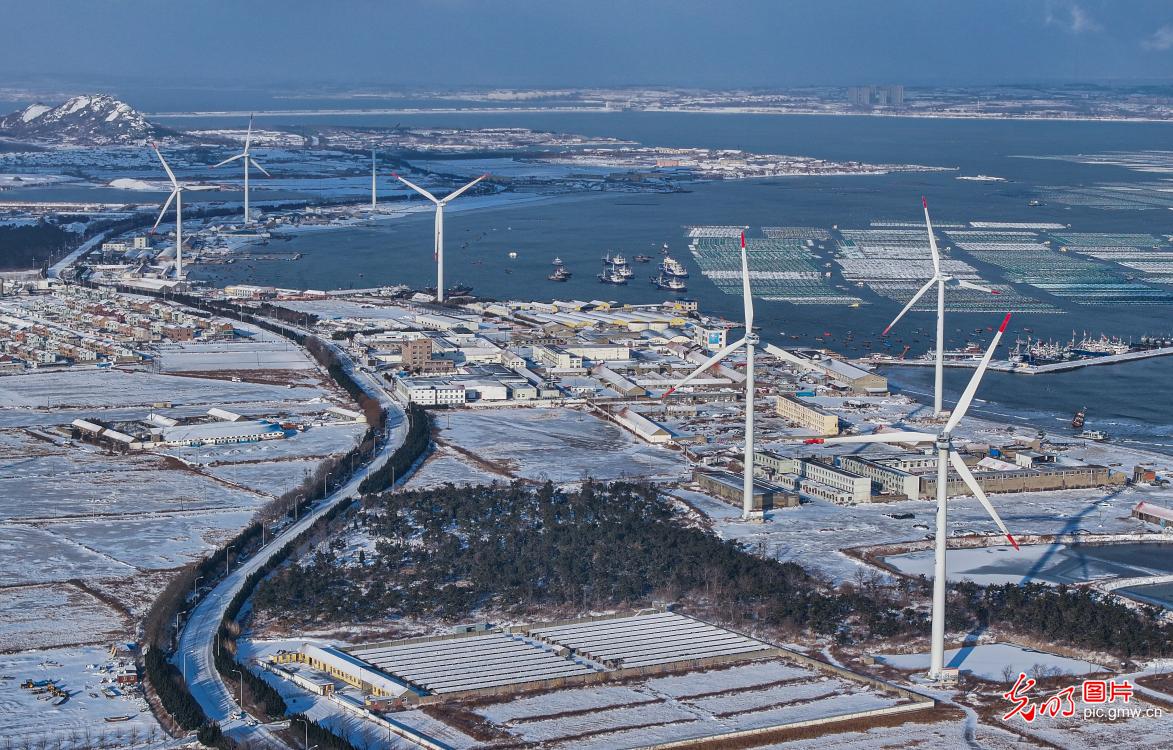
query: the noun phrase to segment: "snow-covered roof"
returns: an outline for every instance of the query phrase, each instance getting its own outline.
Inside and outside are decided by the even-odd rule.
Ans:
[[[1141,513],[1173,522],[1173,508],[1164,507],[1141,501],[1134,507],[1134,513]]]

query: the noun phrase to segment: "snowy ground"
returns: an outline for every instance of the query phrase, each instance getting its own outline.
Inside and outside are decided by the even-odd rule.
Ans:
[[[73,419],[141,420],[154,410],[173,417],[201,416],[217,405],[247,415],[317,421],[332,402],[348,406],[301,352],[270,336],[259,336],[248,344],[164,346],[163,369],[219,371],[270,369],[296,370],[293,388],[205,377],[181,377],[141,370],[41,372],[0,377],[0,652],[15,652],[0,659],[0,683],[0,735],[6,739],[44,736],[48,747],[72,748],[113,746],[116,731],[124,746],[133,730],[139,742],[155,724],[144,704],[119,698],[90,697],[101,677],[85,673],[84,664],[105,661],[101,649],[113,641],[133,639],[136,619],[167,582],[171,571],[203,556],[248,523],[260,506],[299,482],[325,456],[345,452],[361,438],[366,425],[320,425],[281,441],[176,450],[173,457],[145,451],[114,456],[93,445],[70,441],[68,426]],[[16,685],[21,679],[59,676],[74,695],[61,707],[50,707]],[[132,721],[109,724],[103,718],[134,714]],[[65,668],[37,666],[50,657]],[[160,401],[172,402],[168,409],[152,406]],[[26,650],[52,647],[52,653]]]
[[[433,452],[403,486],[407,489],[422,489],[436,487],[449,483],[456,485],[476,485],[510,481],[510,477],[504,474],[492,473],[470,464],[467,458],[446,448],[441,447]]]
[[[5,624],[0,631],[0,652],[34,648],[43,648],[75,643],[80,639],[98,644],[112,643],[125,628],[127,623],[104,603],[90,594],[72,586],[30,586],[26,587],[0,588],[0,620]],[[45,629],[44,621],[56,617],[64,611],[68,611],[72,631],[68,633]]]
[[[1036,581],[1056,583],[1072,583],[1121,577],[1156,576],[1173,572],[1173,538],[1169,544],[1138,544],[1123,543],[1106,547],[1059,544],[1022,545],[1017,552],[1006,546],[951,550],[947,557],[947,574],[950,580],[970,580],[982,585]],[[886,557],[885,561],[904,574],[932,576],[933,550],[922,550]]]
[[[126,407],[140,405],[149,406],[154,402],[228,404],[262,401],[302,401],[322,396],[320,389],[303,386],[289,387],[203,378],[178,377],[141,371],[95,370],[52,372],[15,375],[0,378],[0,408]]]
[[[1005,643],[989,643],[948,650],[944,653],[946,667],[957,668],[988,680],[1003,681],[1004,669],[1015,675],[1024,671],[1031,677],[1044,668],[1048,674],[1082,675],[1107,671],[1104,667],[1093,663]],[[929,665],[929,653],[877,655],[877,660],[901,670],[926,671]]]
[[[112,664],[105,647],[84,647],[80,648],[33,651],[17,654],[0,654],[0,707],[5,739],[28,743],[14,747],[41,747],[40,741],[59,743],[48,746],[80,750],[89,747],[108,746],[116,735],[126,742],[133,736],[139,741],[162,738],[162,733],[144,701],[132,693],[107,698],[101,691],[112,683],[111,673],[98,670]],[[39,680],[55,679],[61,687],[70,693],[69,701],[60,706],[51,706],[19,685],[26,679]],[[110,724],[104,718],[131,715],[128,721]]]
[[[640,442],[624,429],[580,411],[562,408],[507,408],[488,411],[457,411],[438,416],[439,439],[475,454],[504,472],[527,479],[571,482],[590,477],[597,479],[615,479],[629,477],[679,478],[687,471],[686,463],[678,453]]]

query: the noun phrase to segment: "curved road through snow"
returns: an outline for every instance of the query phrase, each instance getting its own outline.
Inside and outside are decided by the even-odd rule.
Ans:
[[[189,689],[208,717],[217,722],[225,733],[237,740],[251,742],[260,747],[285,748],[289,747],[265,727],[241,718],[237,684],[228,686],[215,668],[213,660],[214,641],[220,624],[232,599],[242,587],[247,577],[262,566],[289,541],[304,531],[331,508],[346,498],[358,495],[358,486],[367,473],[361,470],[326,498],[319,501],[298,521],[273,538],[250,558],[239,562],[229,575],[203,597],[191,613],[181,632],[178,651],[172,661],[184,673]],[[369,466],[373,469],[381,466],[405,440],[407,424],[403,410],[376,378],[363,371],[356,370],[344,351],[331,344],[351,373],[387,410],[387,437]]]

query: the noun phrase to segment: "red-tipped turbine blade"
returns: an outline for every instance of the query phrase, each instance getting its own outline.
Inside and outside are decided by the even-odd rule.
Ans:
[[[1008,325],[1008,323],[1011,318],[1012,313],[1007,313],[999,329],[999,333],[1003,333],[1006,329]]]
[[[822,438],[809,438],[804,440],[804,444],[822,444],[826,441]]]
[[[1012,535],[1008,534],[1007,533],[1006,537],[1009,541],[1016,551],[1020,550],[1019,546],[1015,539],[1014,539]]]

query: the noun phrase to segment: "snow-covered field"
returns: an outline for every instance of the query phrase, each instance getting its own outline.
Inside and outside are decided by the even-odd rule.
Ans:
[[[167,372],[191,372],[233,370],[311,370],[316,366],[302,350],[284,341],[249,341],[247,342],[221,343],[171,344],[159,347],[162,371]]]
[[[422,489],[435,487],[450,483],[457,485],[476,485],[510,481],[509,477],[503,474],[494,474],[471,465],[466,458],[444,448],[438,448],[416,471],[404,485],[405,489]]]
[[[155,402],[225,404],[265,401],[302,401],[322,396],[320,389],[304,386],[286,388],[281,386],[203,378],[172,376],[141,371],[95,370],[12,375],[0,378],[0,408],[123,407],[139,405],[148,406]]]
[[[1015,676],[1021,671],[1033,676],[1042,668],[1057,674],[1081,675],[1106,671],[1104,667],[1087,661],[1071,658],[1005,643],[989,643],[945,651],[945,663],[947,667],[961,669],[984,679],[1002,681],[1005,669]],[[901,670],[927,670],[929,663],[929,653],[877,655],[877,660]]]
[[[93,747],[111,746],[116,736],[128,744],[132,736],[139,742],[163,737],[161,730],[143,700],[132,694],[124,694],[111,698],[104,695],[101,689],[111,687],[112,674],[86,666],[104,667],[111,663],[105,647],[82,647],[69,649],[57,649],[0,655],[0,716],[4,738],[18,743],[12,747],[61,747],[71,750]],[[52,706],[19,685],[26,679],[39,680],[55,679],[61,687],[70,693],[69,701],[60,706]],[[106,723],[105,717],[133,717],[124,722]]]
[[[105,644],[114,641],[126,626],[124,619],[92,595],[72,586],[54,585],[5,588],[0,589],[0,652],[84,643]],[[59,629],[46,627],[46,623],[60,616],[61,612],[68,612],[71,627],[68,632]]]
[[[136,619],[168,581],[170,571],[202,557],[249,522],[259,507],[312,472],[322,457],[347,451],[363,435],[365,424],[320,425],[281,441],[176,450],[174,458],[149,451],[115,455],[95,446],[70,440],[68,425],[73,419],[141,420],[154,410],[173,417],[201,416],[217,405],[246,415],[316,421],[331,403],[343,403],[300,350],[261,334],[248,344],[165,346],[164,368],[208,371],[272,369],[295,370],[293,388],[204,377],[181,377],[141,370],[39,372],[0,378],[0,650],[17,652],[0,658],[0,738],[64,750],[131,744],[140,744],[157,725],[141,701],[102,696],[99,675],[85,672],[85,663],[105,663],[103,648],[114,641],[134,638]],[[17,686],[27,678],[59,677],[73,696],[61,707],[52,707]],[[129,715],[135,718],[111,724],[104,717]],[[53,652],[19,651],[50,646]],[[39,666],[50,659],[66,666]]]
[[[557,482],[579,481],[585,478],[614,479],[625,477],[651,477],[678,478],[686,472],[687,465],[679,453],[638,442],[630,433],[615,425],[579,411],[563,408],[507,408],[488,411],[456,411],[436,421],[440,431],[440,439],[471,452],[519,477],[536,480],[547,479]]]

